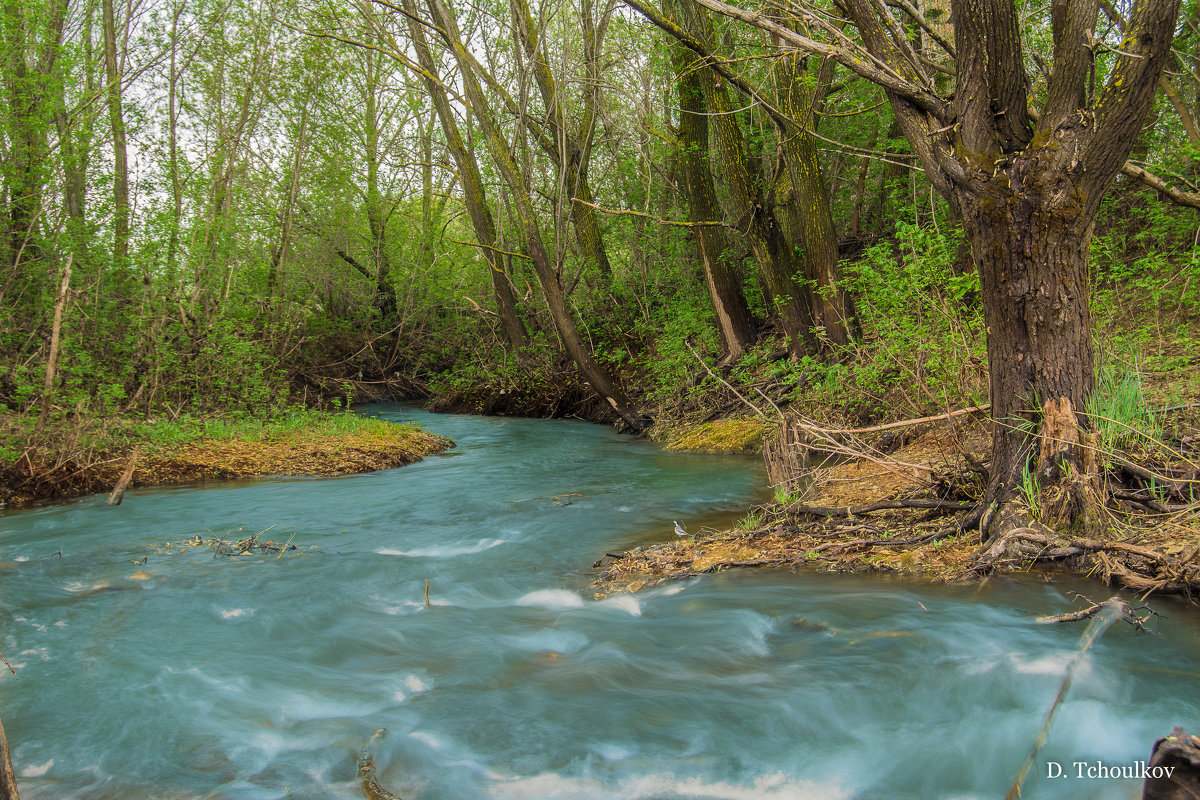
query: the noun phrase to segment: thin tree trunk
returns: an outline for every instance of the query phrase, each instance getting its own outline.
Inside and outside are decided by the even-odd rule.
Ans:
[[[306,98],[302,107],[298,126],[292,165],[292,173],[281,219],[281,227],[280,242],[273,255],[267,282],[267,301],[272,299],[277,288],[282,286],[284,278],[283,272],[290,247],[294,210],[300,187],[300,175],[307,147],[307,131],[309,112],[309,104]]]
[[[589,75],[583,94],[584,106],[577,131],[568,125],[560,103],[559,90],[543,50],[538,31],[526,0],[511,0],[519,34],[527,56],[533,63],[534,75],[545,106],[553,150],[550,154],[566,192],[572,221],[581,253],[606,282],[611,276],[611,267],[595,207],[595,202],[588,179],[592,134],[595,124],[597,99],[600,83],[599,68],[596,62],[600,36],[591,17],[591,3],[584,0],[582,11],[585,59]]]
[[[102,0],[103,26],[106,73],[106,97],[111,125],[113,145],[113,189],[114,207],[113,230],[113,262],[119,275],[128,269],[128,249],[130,214],[128,162],[126,134],[122,105],[122,77],[118,62],[116,22],[112,0]]]
[[[174,279],[178,263],[179,240],[182,223],[182,211],[183,201],[178,159],[178,84],[183,76],[177,65],[178,37],[178,23],[184,8],[184,2],[178,1],[172,14],[171,33],[170,63],[168,81],[168,167],[171,183],[172,215],[167,248],[166,261],[169,275]]]
[[[62,323],[72,270],[72,256],[68,255],[64,268],[61,282],[54,308],[50,346],[40,402],[40,412],[36,426],[36,432],[42,430],[48,417],[52,400],[60,347]]]
[[[391,279],[391,269],[386,232],[388,217],[384,209],[384,201],[379,187],[380,149],[380,121],[378,115],[378,93],[380,89],[380,69],[376,54],[369,54],[365,79],[366,131],[365,149],[367,178],[366,197],[366,212],[370,237],[375,275],[376,294],[373,302],[386,328],[397,314],[397,298]]]
[[[740,129],[725,85],[712,68],[700,68],[697,73],[704,90],[716,138],[715,147],[728,191],[728,201],[735,226],[742,230],[772,297],[773,308],[786,336],[789,353],[796,359],[819,352],[819,344],[813,332],[812,294],[794,280],[799,267],[772,211],[763,200],[756,181],[751,176],[745,141]],[[711,49],[713,30],[706,12],[693,0],[681,0],[679,7],[692,35]]]

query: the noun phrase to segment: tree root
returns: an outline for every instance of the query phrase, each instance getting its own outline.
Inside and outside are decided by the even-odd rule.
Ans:
[[[1122,541],[1062,535],[1031,519],[1025,511],[1011,508],[1001,512],[1005,516],[995,524],[1002,533],[978,549],[967,571],[976,575],[990,574],[1000,568],[1017,564],[1030,565],[1078,558],[1083,571],[1142,593],[1180,593],[1189,595],[1200,586],[1200,546],[1194,546],[1175,555]]]

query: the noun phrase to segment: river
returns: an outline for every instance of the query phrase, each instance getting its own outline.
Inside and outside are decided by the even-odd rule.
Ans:
[[[723,523],[763,495],[764,474],[754,460],[663,453],[652,445],[586,423],[436,415],[386,404],[369,410],[387,419],[412,420],[459,443],[456,449],[401,469],[337,479],[270,479],[129,492],[121,507],[107,508],[100,497],[0,513],[0,646],[20,680],[0,666],[0,708],[24,799],[360,798],[354,769],[359,748],[381,727],[389,733],[373,745],[380,782],[408,800],[492,798],[806,798],[996,798],[1004,795],[1043,723],[1083,629],[1081,625],[1038,626],[1034,616],[1072,609],[1071,589],[1107,597],[1099,584],[1034,578],[946,588],[883,578],[733,571],[596,601],[590,592],[591,562],[609,552],[671,537],[674,518],[693,529]],[[1137,798],[1141,781],[1081,777],[1073,764],[1131,766],[1176,724],[1200,729],[1200,614],[1170,599],[1155,600],[1157,636],[1114,627],[1084,657],[1025,790],[1025,798]],[[196,536],[242,538],[269,528],[267,537],[297,546],[283,556],[224,557],[180,544]],[[1065,778],[1046,778],[1049,760],[1064,765]]]

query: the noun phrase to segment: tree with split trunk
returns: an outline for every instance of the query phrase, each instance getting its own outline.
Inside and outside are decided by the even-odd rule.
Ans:
[[[1021,33],[1021,10],[1015,0],[951,0],[953,85],[941,90],[930,61],[912,46],[910,25],[931,28],[913,5],[900,3],[908,17],[901,19],[883,2],[844,0],[843,8],[857,30],[857,39],[811,8],[789,7],[787,18],[801,21],[799,26],[717,0],[696,0],[705,7],[771,32],[783,49],[824,55],[884,88],[901,129],[933,184],[960,216],[980,278],[986,326],[994,428],[987,505],[981,525],[986,538],[1023,521],[1009,502],[1024,470],[1036,471],[1043,495],[1055,505],[1057,521],[1088,525],[1096,509],[1087,474],[1096,466],[1086,422],[1075,417],[1094,385],[1094,358],[1090,312],[1089,250],[1093,224],[1103,196],[1124,165],[1149,115],[1167,61],[1180,8],[1180,0],[1140,0],[1121,21],[1121,41],[1098,41],[1101,0],[1052,0],[1049,11],[1052,52],[1034,59],[1045,66],[1036,83],[1027,71],[1027,48]]]

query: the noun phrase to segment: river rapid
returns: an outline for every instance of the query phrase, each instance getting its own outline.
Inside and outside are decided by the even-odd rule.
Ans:
[[[664,453],[649,444],[586,423],[436,415],[383,404],[366,411],[452,437],[458,448],[401,469],[337,479],[277,479],[131,492],[117,509],[97,497],[0,514],[0,648],[20,677],[0,667],[0,709],[24,799],[360,798],[355,756],[378,728],[389,732],[372,746],[381,783],[408,800],[492,798],[767,798],[997,798],[1007,792],[1058,691],[1084,626],[1032,624],[1034,616],[1073,609],[1070,591],[1109,596],[1100,584],[1034,578],[946,588],[883,578],[737,570],[594,601],[590,563],[604,554],[671,537],[675,518],[692,530],[725,523],[764,494],[765,475],[755,460]],[[1177,724],[1200,730],[1200,614],[1181,602],[1159,599],[1158,637],[1115,626],[1083,658],[1023,794],[1025,798],[1139,798],[1140,780],[1096,777],[1095,764],[1125,768],[1147,759],[1153,741]],[[242,538],[269,528],[264,538],[297,546],[283,555],[224,557],[180,544],[196,536]]]

